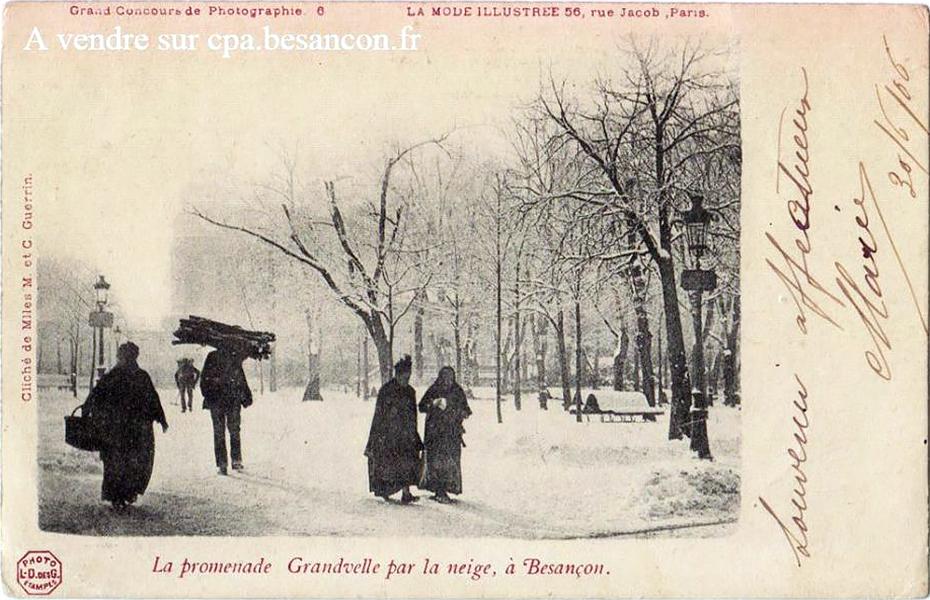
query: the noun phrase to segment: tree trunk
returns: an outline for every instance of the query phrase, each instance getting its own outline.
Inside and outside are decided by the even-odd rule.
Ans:
[[[520,300],[519,275],[520,273],[520,261],[518,256],[516,264],[514,287],[514,298],[515,304],[514,325],[515,329],[514,334],[515,345],[514,352],[513,387],[514,399],[514,409],[518,411],[521,410],[521,357],[522,348],[521,325]]]
[[[371,396],[370,392],[369,369],[370,371],[369,362],[369,340],[368,335],[363,334],[362,351],[362,381],[364,389],[363,393],[363,397],[366,401]]]
[[[724,388],[725,403],[729,405],[734,406],[740,403],[738,388],[738,347],[740,320],[740,301],[739,296],[735,296],[732,303],[730,327],[727,336],[727,346],[724,351],[723,366]]]
[[[639,360],[642,371],[642,390],[650,407],[655,407],[655,383],[652,360],[651,335],[649,324],[648,313],[645,306],[646,298],[645,283],[642,276],[642,270],[639,265],[635,265],[631,268],[630,275],[631,283],[633,290],[633,302],[637,328],[635,339]]]
[[[467,319],[466,332],[466,338],[463,347],[463,371],[461,377],[462,384],[467,393],[472,386],[476,384],[477,375],[475,365],[475,345],[476,333],[472,319]]]
[[[622,320],[619,322],[620,334],[617,340],[617,347],[614,355],[613,368],[613,389],[619,391],[624,390],[624,370],[628,354],[629,338],[625,324]]]
[[[512,355],[511,350],[513,338],[513,318],[512,316],[507,319],[507,334],[502,343],[501,361],[502,367],[502,388],[503,392],[508,392],[512,390]]]
[[[575,304],[575,340],[576,344],[575,351],[576,366],[575,381],[575,391],[576,421],[582,423],[582,416],[581,412],[582,404],[581,390],[582,370],[582,352],[581,321],[580,299],[576,295]]]
[[[269,390],[274,393],[277,389],[277,371],[276,350],[273,346],[269,361]]]
[[[641,366],[641,361],[639,355],[639,349],[634,347],[634,357],[632,369],[632,383],[634,391],[642,391],[640,378]]]
[[[275,319],[277,315],[276,288],[277,290],[274,264],[276,263],[272,260],[269,267],[270,283],[271,306],[270,308],[273,330],[277,330]],[[276,348],[272,344],[271,353],[269,359],[269,391],[273,393],[277,391],[277,371]]]
[[[417,381],[423,381],[424,370],[423,341],[423,330],[424,308],[421,302],[422,294],[418,293],[417,306],[414,319],[414,368]]]
[[[569,361],[565,334],[564,311],[560,306],[556,329],[560,368],[560,376],[562,388],[563,402],[563,409],[567,411],[571,403]]]
[[[498,252],[496,264],[496,350],[495,354],[496,360],[495,364],[496,370],[496,414],[498,424],[502,423],[502,410],[501,406],[502,400],[501,396],[502,394],[501,388],[502,382],[501,372],[502,368],[501,360],[502,356],[502,299],[501,286],[502,282],[500,249],[498,240]],[[498,239],[501,234],[498,227]]]
[[[601,384],[600,374],[601,376],[600,367],[601,346],[599,341],[595,344],[594,355],[594,359],[592,367],[592,387],[597,390]]]
[[[436,365],[435,364],[434,370],[437,370],[442,367],[443,359],[442,353],[441,344],[437,339],[435,333],[432,332],[428,335],[433,349],[434,357]]]
[[[376,350],[381,380],[381,385],[387,383],[393,377],[393,355],[391,341],[388,336],[380,319],[372,318],[369,322],[369,334]]]
[[[456,289],[455,293],[454,316],[453,322],[454,336],[455,366],[455,370],[456,374],[460,374],[462,370],[462,354],[461,331],[461,303],[460,303],[458,291]]]
[[[708,393],[708,405],[713,405],[711,399],[718,397],[719,391],[718,385],[721,368],[721,359],[723,352],[719,350],[714,354],[714,358],[711,363],[712,367],[707,371],[708,378],[706,382]]]
[[[623,364],[620,358],[619,348],[614,354],[612,366],[612,388],[616,391],[622,391],[623,385]]]
[[[305,314],[306,318],[308,335],[308,382],[303,397],[303,401],[323,401],[320,391],[320,343],[317,319],[316,320],[309,309]]]
[[[663,305],[667,337],[667,352],[670,369],[670,381],[672,394],[669,424],[669,439],[681,439],[683,435],[682,426],[688,419],[691,401],[683,332],[681,323],[674,267],[669,253],[668,257],[659,257],[658,264],[663,295]]]
[[[682,427],[689,417],[691,399],[684,340],[678,301],[678,294],[672,250],[672,233],[669,215],[669,206],[665,175],[665,146],[664,125],[656,121],[655,150],[655,179],[658,191],[657,204],[658,204],[659,252],[656,258],[662,289],[663,305],[665,317],[669,359],[671,370],[672,405],[669,423],[669,439],[681,439],[684,433]]]
[[[665,393],[664,386],[664,378],[665,364],[662,349],[662,331],[661,318],[658,325],[657,356],[657,383],[658,401],[659,405],[664,405],[668,403],[668,399]]]
[[[363,367],[362,364],[362,350],[364,333],[358,338],[357,342],[356,353],[357,353],[356,360],[356,396],[360,399],[365,397],[362,386],[363,377],[362,372]]]
[[[530,326],[533,339],[533,351],[535,359],[536,373],[536,384],[538,397],[541,401],[548,392],[546,381],[546,347],[547,343],[546,338],[548,322],[544,319],[537,320],[535,314],[530,314]]]
[[[79,362],[80,330],[76,327],[75,338],[71,341],[70,354],[70,371],[71,385],[73,397],[77,398],[77,385]]]

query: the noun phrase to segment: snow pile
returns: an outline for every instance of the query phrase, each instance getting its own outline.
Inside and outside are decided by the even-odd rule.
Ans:
[[[654,472],[646,482],[643,494],[641,509],[645,517],[651,520],[694,518],[700,517],[708,521],[726,514],[735,514],[739,507],[740,491],[740,480],[738,475],[732,468],[672,472],[668,470]]]

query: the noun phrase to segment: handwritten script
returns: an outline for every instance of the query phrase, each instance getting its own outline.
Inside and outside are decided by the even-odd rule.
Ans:
[[[876,116],[871,122],[890,143],[891,166],[885,173],[891,192],[879,187],[872,168],[865,160],[856,161],[850,188],[850,204],[832,204],[835,211],[852,219],[855,253],[859,258],[855,263],[833,258],[830,273],[814,273],[811,258],[815,250],[814,237],[816,206],[810,137],[813,102],[808,70],[802,66],[798,98],[783,110],[779,119],[775,190],[784,201],[794,238],[786,244],[770,232],[764,233],[774,253],[765,262],[792,299],[794,321],[800,334],[807,337],[815,323],[820,323],[829,331],[860,336],[867,341],[860,351],[870,372],[882,381],[892,381],[894,369],[892,358],[893,342],[888,326],[893,316],[890,307],[888,277],[901,276],[925,337],[928,332],[926,315],[883,208],[889,198],[910,203],[919,198],[920,174],[928,175],[927,164],[921,160],[920,148],[926,148],[930,133],[915,104],[914,89],[926,89],[914,84],[906,57],[898,57],[886,36],[881,37],[882,58],[887,68],[886,80],[875,84]],[[771,516],[788,544],[798,568],[811,556],[808,488],[810,483],[805,468],[809,458],[810,429],[809,392],[800,374],[793,373],[798,395],[792,401],[790,424],[791,443],[786,449],[792,481],[787,505],[791,515],[784,519],[774,503],[759,495],[762,509]]]

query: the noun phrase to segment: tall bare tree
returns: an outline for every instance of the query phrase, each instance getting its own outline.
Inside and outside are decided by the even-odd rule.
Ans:
[[[395,192],[393,181],[396,171],[404,166],[406,159],[428,147],[442,148],[447,136],[440,136],[397,149],[387,157],[373,198],[344,209],[335,179],[324,180],[322,189],[327,211],[322,217],[314,209],[313,194],[299,183],[296,160],[282,155],[282,171],[256,193],[259,201],[273,200],[279,208],[267,213],[268,223],[235,221],[209,214],[195,207],[191,212],[202,220],[220,228],[241,233],[277,250],[283,255],[309,268],[342,304],[361,320],[376,349],[382,382],[389,380],[392,374],[395,329],[412,307],[417,294],[428,285],[431,275],[416,269],[418,260],[428,249],[420,245],[413,229],[415,207],[410,199]]]
[[[603,79],[596,82],[593,102],[578,102],[566,92],[567,87],[551,79],[536,103],[537,113],[559,128],[553,144],[570,143],[601,176],[603,185],[598,190],[565,188],[550,194],[551,199],[576,201],[596,213],[625,222],[641,243],[645,254],[657,269],[662,291],[673,399],[669,438],[680,438],[690,403],[689,377],[679,303],[674,245],[676,234],[674,226],[679,205],[687,199],[685,192],[700,184],[689,167],[694,163],[702,163],[708,155],[739,152],[738,102],[732,81],[728,79],[714,54],[688,42],[672,50],[663,50],[655,40],[642,47],[631,41],[627,50],[629,64],[622,69],[618,80]]]

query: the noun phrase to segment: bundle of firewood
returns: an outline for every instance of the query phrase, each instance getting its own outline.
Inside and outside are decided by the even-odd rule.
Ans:
[[[239,352],[256,359],[269,358],[271,351],[271,345],[275,340],[275,334],[268,332],[252,331],[197,316],[191,316],[186,319],[181,319],[179,328],[174,332],[175,339],[171,344],[196,344],[209,346],[219,349],[227,349]]]

